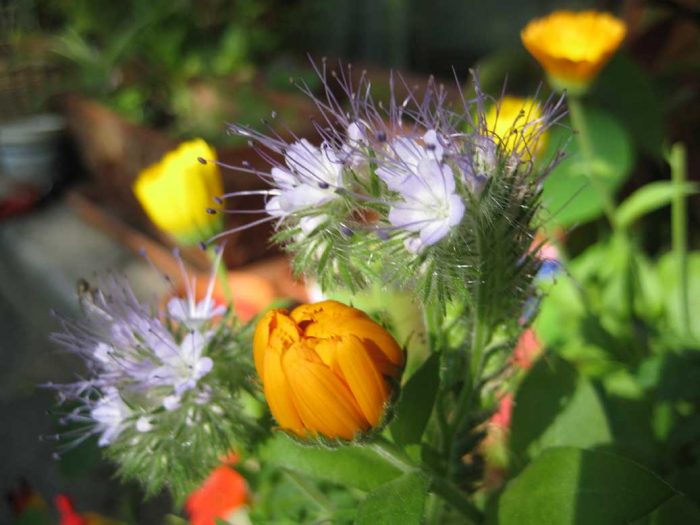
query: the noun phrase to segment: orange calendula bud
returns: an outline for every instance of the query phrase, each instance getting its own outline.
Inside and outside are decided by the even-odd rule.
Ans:
[[[492,106],[487,113],[485,119],[488,130],[497,136],[503,149],[510,153],[516,153],[522,156],[523,160],[528,161],[534,156],[539,155],[545,149],[548,137],[544,130],[542,109],[535,99],[505,96],[496,104]]]
[[[626,23],[608,13],[592,11],[573,12],[569,11],[557,11],[547,16],[532,21],[521,31],[521,39],[527,49],[546,71],[555,88],[582,92],[587,87],[620,46],[626,34]]]
[[[330,438],[353,439],[357,434],[376,426],[381,422],[386,404],[391,394],[390,378],[398,378],[404,363],[403,351],[387,331],[361,311],[333,300],[299,306],[290,313],[282,309],[270,310],[258,323],[253,340],[255,366],[263,384],[264,392],[272,413],[282,429],[287,430],[301,437],[318,435]]]

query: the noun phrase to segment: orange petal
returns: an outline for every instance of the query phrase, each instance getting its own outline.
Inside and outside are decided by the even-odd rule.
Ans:
[[[281,309],[274,309],[267,312],[260,320],[257,324],[253,340],[253,349],[255,366],[260,378],[264,383],[264,369],[263,365],[268,347],[275,345],[280,350],[289,346],[294,342],[299,341],[301,337],[299,330],[295,324],[287,315],[287,310]]]
[[[314,351],[299,344],[289,349],[283,357],[283,366],[288,378],[295,405],[306,429],[313,433],[318,433],[331,438],[339,437],[351,440],[357,432],[368,428],[368,423],[362,415],[357,404],[348,388],[338,376],[322,363]]]
[[[316,303],[300,305],[292,311],[290,315],[292,319],[299,324],[304,324],[310,322],[316,322],[322,320],[336,320],[346,318],[367,318],[366,314],[362,311],[332,300],[329,300]]]
[[[362,342],[358,337],[351,335],[342,339],[337,345],[336,358],[343,375],[364,416],[373,427],[380,422],[389,393],[388,387]]]
[[[265,378],[263,384],[265,397],[270,408],[272,414],[282,429],[290,430],[300,436],[305,435],[304,426],[292,399],[292,394],[288,380],[282,368],[282,356],[283,350],[279,349],[271,348],[264,353],[264,362]]]
[[[367,346],[375,346],[394,367],[402,367],[404,358],[403,352],[393,337],[379,324],[368,318],[350,318],[342,320],[342,322],[325,320],[309,325],[305,332],[305,336],[312,337],[325,338],[333,336],[341,336],[354,335],[361,339]]]

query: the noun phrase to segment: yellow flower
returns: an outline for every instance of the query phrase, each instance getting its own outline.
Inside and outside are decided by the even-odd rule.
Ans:
[[[573,12],[569,11],[557,11],[545,17],[531,21],[521,32],[521,39],[527,49],[542,66],[548,74],[555,88],[565,88],[581,91],[589,84],[620,46],[626,34],[626,26],[623,21],[607,13],[592,11]]]
[[[389,378],[398,378],[403,364],[403,351],[387,331],[361,311],[334,301],[323,302],[299,306],[290,313],[282,309],[270,310],[258,323],[253,340],[255,366],[263,385],[264,393],[273,415],[282,429],[290,431],[301,437],[321,435],[330,438],[352,439],[355,435],[379,424],[391,392]]]
[[[167,153],[158,163],[147,168],[140,173],[133,185],[134,193],[152,222],[161,230],[171,235],[182,245],[190,245],[205,241],[222,229],[223,223],[221,214],[208,213],[214,203],[213,199],[223,193],[223,185],[219,168],[215,163],[216,153],[202,138],[182,143],[177,149]],[[199,158],[206,159],[206,163],[199,162]]]
[[[526,161],[539,154],[545,149],[547,141],[547,133],[542,130],[542,113],[540,105],[534,99],[505,96],[498,104],[491,106],[485,117],[488,130],[496,136],[501,146],[509,153],[517,153]]]

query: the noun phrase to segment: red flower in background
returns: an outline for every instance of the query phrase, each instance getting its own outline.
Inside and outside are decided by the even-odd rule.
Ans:
[[[69,498],[69,497],[63,494],[60,494],[55,497],[55,503],[60,515],[60,525],[88,525],[87,520],[77,513],[74,508],[73,504]]]
[[[245,503],[247,494],[245,480],[235,469],[228,465],[223,465],[218,467],[212,472],[199,489],[193,492],[186,501],[185,508],[190,518],[192,525],[216,525],[216,519],[225,519]],[[235,457],[229,457],[228,459],[235,464]]]
[[[511,423],[514,397],[512,393],[506,393],[500,400],[497,411],[493,414],[489,421],[489,424],[501,430],[505,430],[509,429]]]
[[[541,344],[536,335],[533,329],[529,328],[523,332],[518,341],[512,355],[512,362],[518,367],[524,370],[526,370],[530,368],[541,351]]]

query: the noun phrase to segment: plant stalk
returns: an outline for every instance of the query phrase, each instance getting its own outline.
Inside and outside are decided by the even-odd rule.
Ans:
[[[686,333],[690,333],[690,316],[688,283],[687,228],[687,207],[686,196],[682,189],[686,183],[687,171],[686,149],[683,144],[677,143],[672,146],[668,159],[671,170],[671,176],[675,189],[672,204],[672,247],[679,277],[680,292],[679,297],[682,322]]]
[[[224,296],[229,307],[233,309],[234,303],[234,296],[230,285],[228,272],[222,258],[218,255],[215,247],[207,247],[206,252],[210,260],[222,289]],[[223,247],[219,248],[223,250]]]
[[[617,231],[615,212],[615,205],[610,193],[594,173],[593,166],[594,152],[582,104],[580,97],[570,94],[568,98],[568,106],[572,126],[578,131],[577,138],[585,170],[585,174],[601,200],[606,217],[612,228]]]

